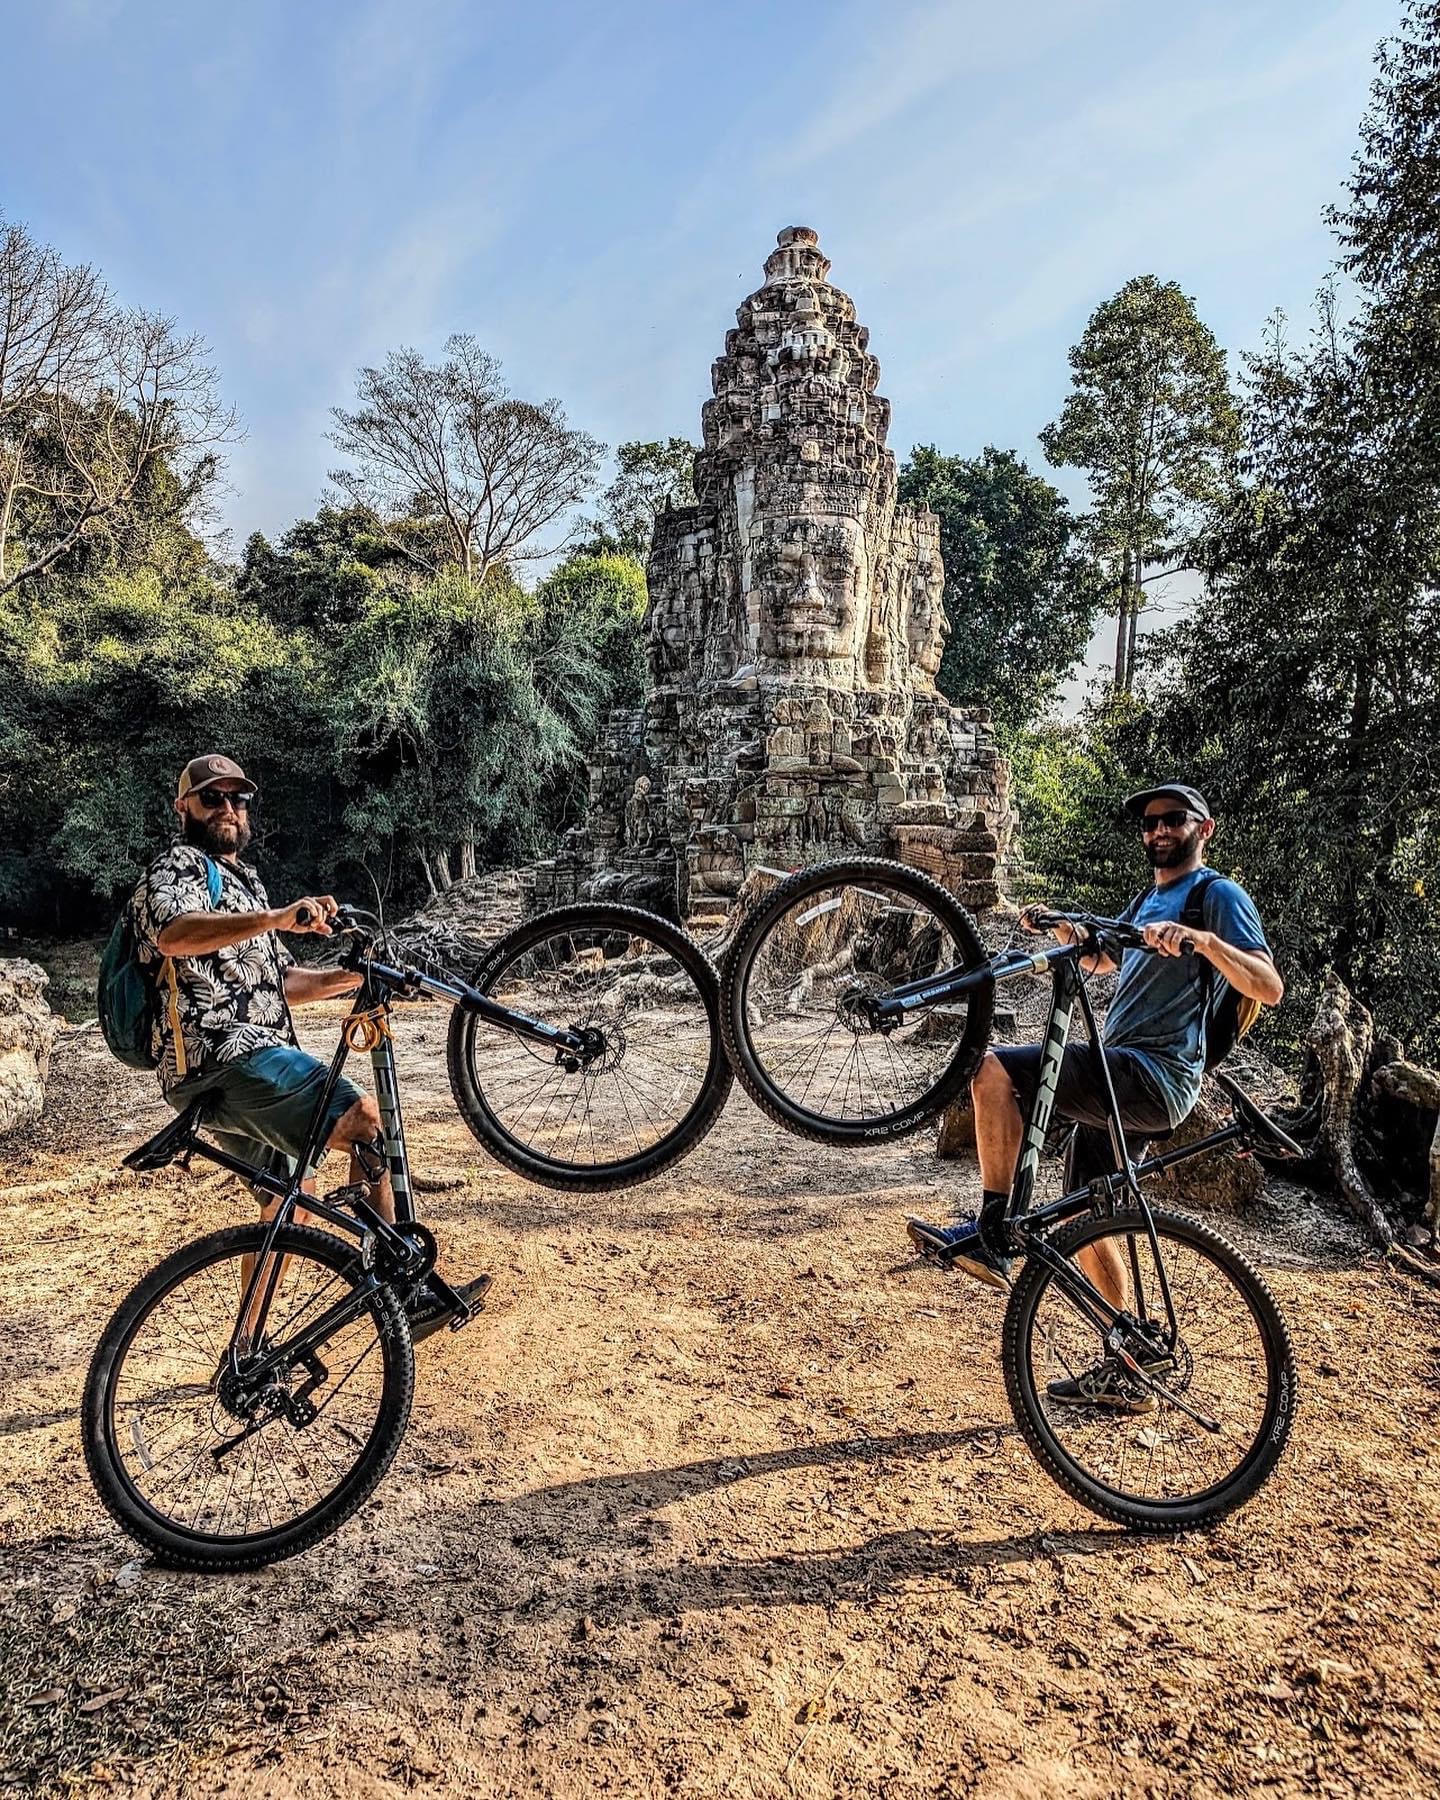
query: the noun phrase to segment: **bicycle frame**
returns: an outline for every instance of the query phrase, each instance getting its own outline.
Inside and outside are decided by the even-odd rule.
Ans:
[[[273,1253],[278,1234],[300,1208],[360,1240],[361,1265],[369,1281],[315,1320],[297,1338],[275,1348],[248,1370],[247,1380],[262,1381],[272,1368],[302,1360],[363,1309],[368,1293],[384,1279],[429,1280],[442,1297],[459,1298],[433,1270],[433,1244],[417,1216],[409,1168],[397,1068],[389,1025],[393,998],[423,994],[450,1002],[509,1032],[583,1060],[592,1052],[587,1038],[572,1030],[552,1027],[497,1002],[471,986],[377,961],[368,955],[353,954],[344,962],[365,975],[343,1027],[309,1124],[302,1153],[286,1179],[195,1137],[187,1153],[218,1164],[280,1202],[273,1212],[238,1309],[226,1356],[237,1374],[241,1355],[262,1329],[277,1287],[285,1257]],[[368,1183],[388,1173],[394,1201],[395,1223],[386,1221],[370,1203],[363,1183],[343,1187],[344,1207],[305,1191],[302,1185],[323,1152],[333,1097],[350,1052],[362,1046],[354,1037],[357,1021],[364,1021],[381,1124],[383,1165],[366,1166],[365,1146],[356,1151]]]
[[[893,1029],[912,1011],[961,997],[986,983],[1034,973],[1050,973],[1053,986],[1035,1093],[1024,1125],[1017,1163],[1002,1223],[1023,1250],[1051,1267],[1061,1292],[1105,1336],[1107,1347],[1124,1356],[1123,1327],[1136,1321],[1112,1305],[1082,1271],[1052,1248],[1046,1236],[1053,1227],[1086,1211],[1113,1212],[1118,1197],[1125,1193],[1144,1217],[1172,1342],[1177,1330],[1174,1308],[1151,1212],[1140,1185],[1144,1178],[1243,1137],[1245,1129],[1238,1121],[1178,1149],[1136,1163],[1131,1159],[1098,1023],[1083,978],[1082,963],[1094,947],[1072,942],[1034,952],[1006,951],[976,970],[951,969],[901,985],[867,1002],[871,1019],[881,1029]],[[1039,1208],[1031,1208],[1039,1169],[1053,1114],[1054,1098],[1077,1004],[1086,1024],[1098,1089],[1105,1097],[1108,1129],[1116,1170]],[[1130,1247],[1131,1277],[1137,1301],[1144,1312],[1143,1286],[1133,1242]]]

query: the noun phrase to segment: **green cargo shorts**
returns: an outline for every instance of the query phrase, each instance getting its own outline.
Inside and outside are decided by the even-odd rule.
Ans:
[[[169,1090],[166,1099],[177,1112],[203,1096],[210,1101],[202,1130],[232,1155],[277,1174],[293,1170],[305,1142],[327,1072],[327,1065],[295,1046],[270,1046],[188,1078]],[[342,1074],[329,1103],[322,1145],[337,1122],[362,1095],[360,1088]]]

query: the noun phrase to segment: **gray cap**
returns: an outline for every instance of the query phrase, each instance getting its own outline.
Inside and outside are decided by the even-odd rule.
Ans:
[[[1167,783],[1130,795],[1125,802],[1127,810],[1138,817],[1143,815],[1145,808],[1151,800],[1166,798],[1175,799],[1204,820],[1213,816],[1207,802],[1197,789],[1189,785],[1177,783]]]

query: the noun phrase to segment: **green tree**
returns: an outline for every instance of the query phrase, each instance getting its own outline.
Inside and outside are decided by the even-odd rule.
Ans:
[[[1088,472],[1093,496],[1092,530],[1095,546],[1109,568],[1117,622],[1114,686],[1128,692],[1134,679],[1137,625],[1145,583],[1175,569],[1145,574],[1158,561],[1185,563],[1184,538],[1197,510],[1216,503],[1232,479],[1239,427],[1227,380],[1224,354],[1178,284],[1148,275],[1134,278],[1097,309],[1070,355],[1073,388],[1058,419],[1039,434],[1047,456],[1055,466],[1075,466]]]
[[[236,584],[239,598],[284,628],[334,631],[356,623],[390,585],[402,584],[413,578],[413,565],[393,541],[393,528],[383,529],[368,508],[323,506],[314,517],[297,521],[274,546],[258,531],[247,540]]]
[[[1175,676],[1161,689],[1156,728],[1214,790],[1241,859],[1304,991],[1331,964],[1387,1028],[1434,1053],[1440,1049],[1440,449],[1436,309],[1440,288],[1440,6],[1408,6],[1400,38],[1384,46],[1347,205],[1335,212],[1349,269],[1363,285],[1352,319],[1341,321],[1332,292],[1322,295],[1318,330],[1298,355],[1275,336],[1248,368],[1244,409],[1246,486],[1219,510],[1198,548],[1212,598],[1188,630],[1168,635]]]
[[[535,645],[539,608],[502,570],[479,584],[455,570],[417,588],[389,592],[331,647],[329,670],[336,770],[344,792],[343,828],[352,846],[369,846],[387,860],[396,850],[413,863],[433,893],[492,864],[534,856],[548,842],[546,788],[580,761],[581,749],[571,717],[545,693]],[[579,678],[600,686],[593,659],[567,671],[571,690]]]
[[[325,757],[314,767],[314,740],[323,733],[323,713],[315,696],[317,665],[307,642],[251,615],[208,573],[182,585],[146,569],[18,590],[0,604],[0,674],[9,702],[0,712],[0,760],[4,764],[7,858],[0,872],[0,903],[21,922],[47,919],[52,928],[84,928],[174,833],[170,801],[178,768],[201,749],[224,746],[260,780],[269,810],[292,781],[305,789],[305,803],[279,807],[272,817],[311,819],[320,806]],[[262,840],[275,828],[264,810],[256,822]],[[282,838],[274,847],[283,862],[291,846]]]
[[[591,554],[628,556],[643,564],[648,555],[656,519],[665,508],[694,505],[696,498],[693,483],[695,446],[683,438],[671,437],[663,441],[621,443],[616,449],[617,475],[601,495],[601,516],[591,520],[578,548]]]
[[[942,455],[932,446],[917,446],[900,471],[900,498],[938,513],[945,574],[945,600],[950,626],[939,675],[940,690],[956,701],[988,704],[1001,725],[1010,732],[1042,714],[1082,655],[1106,595],[1098,569],[1079,541],[1078,525],[1062,495],[1013,453],[988,447],[976,459]]]

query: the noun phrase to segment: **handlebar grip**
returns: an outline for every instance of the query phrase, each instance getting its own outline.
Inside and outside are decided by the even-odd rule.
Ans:
[[[307,905],[297,907],[295,917],[297,926],[310,924],[314,918],[314,909]]]
[[[1193,955],[1196,951],[1196,941],[1189,937],[1184,937],[1181,942],[1181,949],[1184,954]]]

